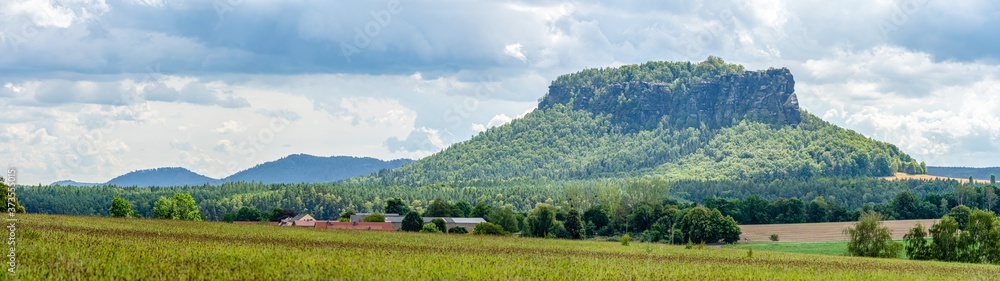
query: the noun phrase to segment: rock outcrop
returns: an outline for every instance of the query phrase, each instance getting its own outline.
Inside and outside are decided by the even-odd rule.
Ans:
[[[616,121],[624,123],[626,129],[651,129],[664,122],[676,127],[696,127],[704,124],[709,127],[725,127],[741,120],[751,120],[771,124],[799,124],[802,120],[797,98],[794,92],[794,78],[788,69],[781,68],[725,75],[709,80],[684,79],[673,83],[651,83],[644,81],[630,81],[604,85],[573,87],[550,86],[548,94],[540,100],[539,109],[545,109],[560,103],[575,109],[587,110],[597,114],[608,114]]]

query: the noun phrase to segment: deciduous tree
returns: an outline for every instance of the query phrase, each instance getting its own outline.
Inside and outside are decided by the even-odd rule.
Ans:
[[[405,216],[401,224],[401,231],[420,231],[424,223],[422,217],[416,212],[408,212]]]
[[[927,233],[925,229],[921,224],[918,224],[908,232],[904,237],[906,243],[905,248],[906,255],[911,259],[918,260],[927,260],[932,258],[930,245],[926,239]]]
[[[409,212],[409,208],[405,202],[399,198],[392,198],[386,201],[386,206],[384,210],[387,213],[391,214],[393,213],[401,215],[405,215]]]
[[[551,226],[555,225],[556,220],[555,216],[556,212],[555,208],[551,205],[543,203],[537,203],[534,209],[529,212],[527,219],[526,232],[529,236],[540,237],[545,237],[549,234]]]
[[[497,209],[492,210],[486,218],[486,220],[492,223],[500,226],[506,231],[511,233],[515,233],[520,231],[519,222],[517,215],[510,206],[505,206]]]
[[[883,215],[877,212],[869,211],[861,216],[859,222],[845,231],[850,237],[848,245],[848,253],[855,256],[890,258],[897,258],[902,247],[899,243],[892,241],[891,230],[882,224]]]
[[[572,239],[581,239],[587,236],[584,231],[584,225],[581,220],[579,212],[575,209],[570,209],[568,213],[567,218],[564,224],[566,230],[569,234]]]
[[[132,204],[118,196],[115,196],[112,200],[110,208],[109,213],[111,217],[120,217],[127,218],[135,216],[132,209]]]

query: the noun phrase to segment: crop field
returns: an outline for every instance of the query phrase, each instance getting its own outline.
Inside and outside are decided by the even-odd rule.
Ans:
[[[629,246],[611,242],[558,240],[508,237],[312,229],[202,222],[42,215],[21,215],[18,235],[17,275],[2,274],[4,279],[68,279],[101,280],[114,279],[225,280],[356,279],[431,280],[518,280],[774,280],[778,279],[855,280],[914,280],[933,279],[956,280],[997,280],[1000,276],[1000,266],[862,258],[756,251],[748,258],[748,250],[719,248],[687,249],[681,246],[634,243]]]
[[[770,234],[778,234],[780,242],[822,242],[845,241],[850,239],[843,231],[857,223],[858,222],[833,222],[831,223],[809,223],[787,224],[747,225],[740,225],[742,233],[741,237],[746,237],[750,239],[750,242],[762,242],[769,241]],[[907,232],[918,223],[922,224],[925,228],[929,228],[939,220],[935,219],[924,219],[922,220],[905,220],[883,221],[883,225],[889,228],[892,232],[893,239],[902,239]]]
[[[731,248],[746,249],[751,248],[755,251],[769,251],[795,253],[829,255],[834,255],[847,256],[847,241],[838,241],[836,242],[764,242],[742,243],[730,245],[724,245],[723,248]]]
[[[847,241],[836,241],[834,242],[764,242],[742,243],[722,246],[725,248],[731,248],[746,249],[751,248],[755,251],[768,251],[811,254],[830,255],[834,255],[847,256]],[[901,251],[898,258],[907,258],[905,251]],[[894,240],[899,243],[905,243],[904,240]],[[929,237],[928,242],[932,241]]]

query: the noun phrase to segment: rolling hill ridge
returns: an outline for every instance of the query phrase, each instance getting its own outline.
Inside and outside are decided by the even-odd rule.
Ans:
[[[310,183],[329,182],[372,173],[385,169],[393,169],[412,162],[408,159],[400,159],[385,161],[368,157],[333,156],[323,157],[304,154],[293,154],[274,161],[263,163],[221,179],[217,179],[198,174],[187,169],[179,167],[168,167],[133,171],[114,178],[106,183],[79,183],[67,180],[56,182],[50,185],[77,186],[108,185],[149,187],[154,186],[181,186],[214,185],[229,182],[294,183]]]

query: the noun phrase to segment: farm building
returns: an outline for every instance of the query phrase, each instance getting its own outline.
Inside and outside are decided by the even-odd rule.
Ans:
[[[446,224],[446,228],[449,229],[458,226],[465,228],[470,234],[477,223],[487,222],[482,218],[443,217],[423,217],[424,223],[430,223],[434,219],[440,219],[444,220]],[[397,216],[395,217],[386,217],[387,221],[391,222],[394,228],[397,229],[401,228],[404,216]]]
[[[365,217],[372,214],[373,213],[358,213],[350,216],[350,221],[353,222],[363,222],[364,217]],[[383,214],[386,218],[391,217],[400,217],[400,214],[394,213],[389,213],[387,214]]]
[[[445,221],[448,229],[458,226],[466,228],[470,232],[472,231],[475,225],[486,221],[482,218],[443,217],[423,217],[424,223],[429,223],[431,220],[439,218]],[[403,216],[399,214],[391,213],[389,214],[385,214],[386,220],[392,224],[393,229],[400,229],[402,224]],[[361,213],[352,215],[350,220],[353,222],[361,222],[365,216],[372,214],[370,213]]]
[[[308,214],[300,214],[296,216],[291,218],[287,218],[282,220],[279,225],[284,226],[297,226],[310,227],[314,227],[315,223],[315,218]]]

